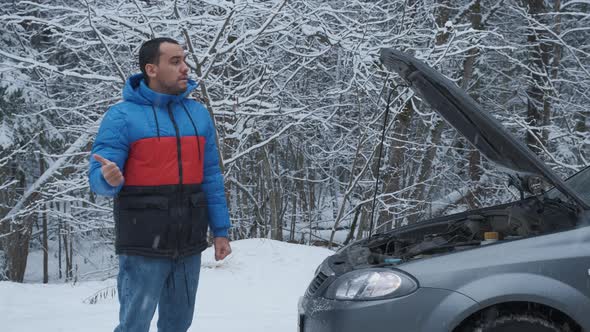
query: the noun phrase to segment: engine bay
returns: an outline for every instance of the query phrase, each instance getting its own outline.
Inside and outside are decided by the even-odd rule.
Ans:
[[[404,227],[363,240],[343,250],[340,255],[336,255],[333,264],[338,265],[346,265],[354,269],[365,265],[376,266],[396,265],[403,262],[475,248],[485,245],[517,240],[570,229],[574,228],[578,222],[577,211],[574,205],[562,201],[558,199],[546,199],[542,200],[537,197],[531,197],[524,200],[498,206],[469,211],[425,221]]]

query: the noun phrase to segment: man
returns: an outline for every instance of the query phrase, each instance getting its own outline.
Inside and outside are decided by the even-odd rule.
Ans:
[[[229,216],[224,190],[224,183],[219,164],[215,130],[208,111],[196,101],[186,98],[198,85],[188,78],[189,69],[186,63],[183,49],[174,39],[156,38],[143,43],[139,53],[139,63],[142,73],[130,76],[123,90],[123,101],[111,107],[104,117],[92,149],[89,176],[90,187],[97,194],[114,197],[114,212],[116,236],[115,247],[119,256],[118,295],[120,304],[119,321],[116,332],[147,332],[156,307],[158,306],[158,332],[187,331],[192,322],[202,252],[207,246],[207,225],[214,235],[215,260],[224,259],[231,251],[228,238]]]

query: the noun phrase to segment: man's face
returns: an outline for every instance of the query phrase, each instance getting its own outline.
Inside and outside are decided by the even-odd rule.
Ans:
[[[185,56],[184,51],[180,45],[165,42],[160,45],[159,49],[160,55],[158,64],[146,64],[146,71],[150,79],[150,87],[159,92],[176,95],[185,91],[187,87],[189,69],[185,61]]]

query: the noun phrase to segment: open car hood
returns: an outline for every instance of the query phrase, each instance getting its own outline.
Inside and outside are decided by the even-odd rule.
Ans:
[[[570,197],[584,209],[590,209],[587,203],[531,151],[504,128],[499,121],[485,111],[464,91],[437,71],[410,55],[396,50],[386,48],[381,50],[380,59],[387,68],[397,73],[410,84],[411,88],[418,94],[451,125],[457,130],[476,148],[488,159],[513,172],[528,175],[541,176],[563,193]]]

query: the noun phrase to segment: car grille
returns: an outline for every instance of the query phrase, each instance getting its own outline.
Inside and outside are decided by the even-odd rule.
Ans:
[[[321,272],[320,271],[312,281],[308,289],[308,293],[312,295],[315,294],[325,281],[327,280],[328,276],[325,274]]]

